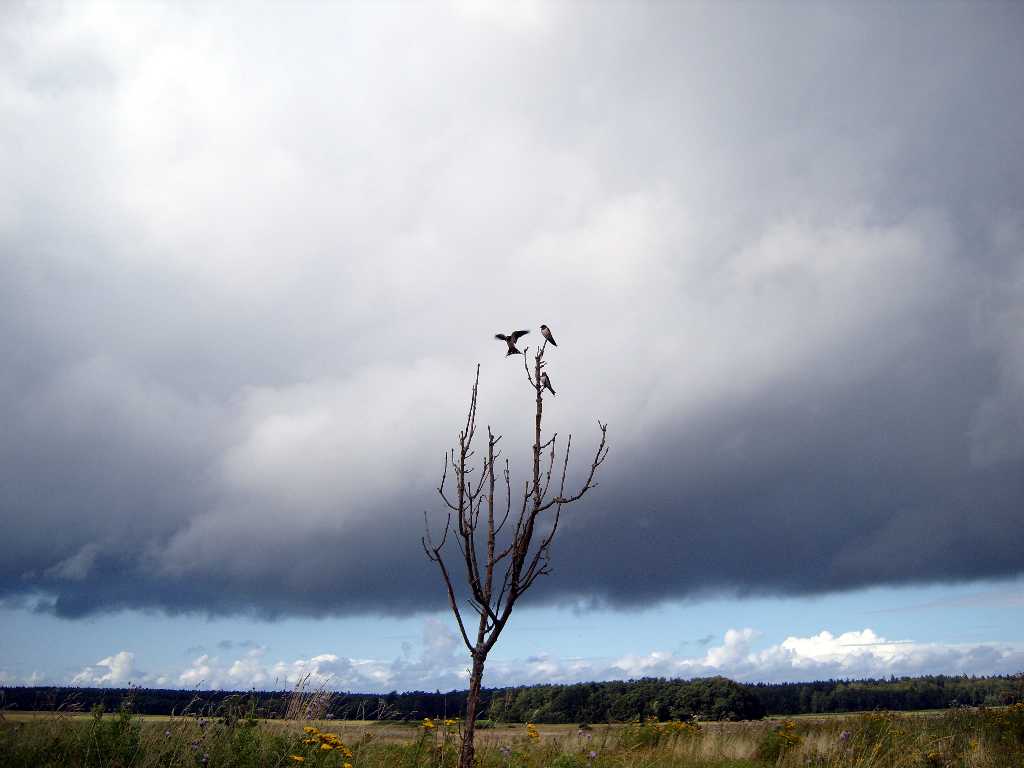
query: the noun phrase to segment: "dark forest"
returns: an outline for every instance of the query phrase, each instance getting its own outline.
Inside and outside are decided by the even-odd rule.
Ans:
[[[503,722],[572,723],[622,722],[654,716],[660,719],[749,720],[768,716],[878,710],[907,711],[972,706],[999,706],[1024,700],[1024,674],[983,677],[933,676],[862,680],[832,680],[801,683],[742,684],[720,677],[685,680],[650,678],[626,681],[484,689],[482,711],[486,724]],[[5,710],[53,711],[59,709],[88,711],[97,705],[115,712],[127,702],[137,714],[162,714],[213,713],[226,702],[242,699],[254,706],[260,717],[281,718],[287,707],[289,691],[265,691],[233,692],[130,688],[0,687],[0,705]],[[379,694],[339,693],[332,696],[329,715],[333,719],[383,720],[400,721],[432,717],[458,717],[465,707],[466,691],[413,692]]]

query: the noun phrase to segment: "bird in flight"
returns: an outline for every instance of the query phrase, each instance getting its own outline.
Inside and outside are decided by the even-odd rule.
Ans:
[[[551,391],[554,396],[556,393],[552,386],[549,378],[546,372],[541,373],[541,380],[543,387]]]
[[[495,335],[495,338],[506,342],[508,349],[506,356],[521,354],[515,345],[519,338],[529,333],[527,330],[516,330],[507,335],[499,333]]]
[[[540,327],[542,334],[548,342],[549,342],[554,346],[558,346],[552,334],[551,330],[547,326],[542,324]]]

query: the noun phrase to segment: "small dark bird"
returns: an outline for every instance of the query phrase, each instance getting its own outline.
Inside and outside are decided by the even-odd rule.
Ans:
[[[506,356],[521,354],[515,345],[519,338],[529,333],[527,330],[518,330],[507,335],[499,333],[495,335],[495,338],[506,342],[508,349]]]
[[[547,326],[542,324],[540,327],[542,334],[548,342],[549,342],[554,346],[558,346],[552,334],[551,330]]]
[[[549,378],[546,372],[541,373],[541,380],[543,387],[551,391],[554,396],[556,393],[552,386]]]

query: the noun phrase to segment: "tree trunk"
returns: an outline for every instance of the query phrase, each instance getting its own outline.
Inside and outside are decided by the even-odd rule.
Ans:
[[[474,740],[475,723],[477,715],[484,664],[484,657],[474,654],[467,700],[465,721],[463,730],[461,750],[459,764],[459,768],[474,768],[475,753]]]

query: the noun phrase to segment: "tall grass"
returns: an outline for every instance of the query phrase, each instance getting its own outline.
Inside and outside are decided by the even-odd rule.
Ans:
[[[309,683],[312,676],[308,674],[299,680],[289,695],[285,715],[286,720],[318,721],[326,718],[331,711],[331,707],[335,694],[326,688],[326,682],[322,682],[317,686],[310,688]]]
[[[622,725],[586,727],[548,726],[498,728],[480,733],[478,761],[481,768],[831,768],[1007,768],[1024,766],[1024,704],[998,709],[959,709],[928,716],[886,713],[737,723],[659,723],[653,720]],[[260,720],[255,699],[241,696],[222,704],[214,711],[193,710],[170,718],[141,719],[127,707],[113,714],[96,710],[90,715],[60,712],[30,717],[0,716],[0,766],[15,768],[107,768],[305,766],[328,768],[446,768],[457,764],[458,723],[451,720],[402,725],[363,722],[310,720],[305,716],[315,710],[323,714],[330,703],[324,692],[302,690],[296,697],[295,720]]]

